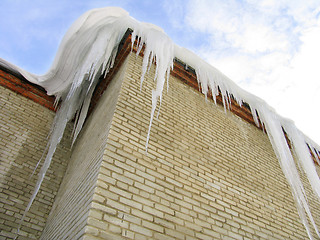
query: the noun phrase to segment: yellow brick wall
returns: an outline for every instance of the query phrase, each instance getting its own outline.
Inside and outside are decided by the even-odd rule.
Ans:
[[[151,90],[153,86],[154,67],[140,92],[141,58],[131,53],[126,74],[112,121],[106,148],[104,152],[87,224],[85,239],[171,239],[308,239],[305,230],[299,219],[292,196],[269,141],[267,135],[255,127],[229,112],[225,113],[223,107],[217,106],[211,101],[206,102],[203,95],[174,78],[170,78],[170,85],[168,93],[164,93],[159,119],[154,120],[150,138],[148,154],[144,152],[151,108]],[[320,225],[320,207],[315,202],[315,197],[309,194],[313,212],[319,227]]]
[[[171,76],[169,91],[164,93],[159,119],[154,119],[147,155],[145,147],[151,108],[151,92],[153,88],[154,66],[140,90],[140,80],[142,59],[131,53],[87,120],[83,129],[71,152],[69,136],[72,126],[68,126],[67,132],[56,154],[38,195],[22,227],[20,239],[211,239],[307,239],[307,234],[299,219],[292,196],[266,134],[255,127],[210,101],[206,102],[203,95]],[[0,87],[0,158],[1,183],[0,194],[0,240],[13,238],[19,220],[26,206],[36,181],[36,176],[29,177],[42,154],[47,142],[46,138],[54,116],[53,112],[11,91]],[[308,185],[306,190],[316,222],[320,227],[320,208]]]
[[[57,196],[56,200],[41,238],[45,240],[52,239],[79,239],[84,233],[84,227],[87,221],[89,208],[92,200],[94,188],[96,187],[97,177],[99,173],[98,170],[101,165],[102,157],[104,151],[112,117],[115,109],[123,76],[123,70],[119,70],[93,112],[88,119],[72,150],[70,162]],[[125,65],[121,69],[125,69]]]
[[[0,239],[13,239],[17,230],[18,224],[33,192],[40,166],[31,180],[30,177],[42,155],[45,149],[48,135],[52,122],[54,116],[54,112],[32,101],[5,88],[0,87]],[[64,138],[56,153],[38,194],[22,225],[18,239],[38,239],[43,229],[68,163],[69,150],[70,142]]]

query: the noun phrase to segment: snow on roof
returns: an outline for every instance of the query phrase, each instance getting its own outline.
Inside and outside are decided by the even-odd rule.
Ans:
[[[112,68],[120,41],[128,28],[132,29],[132,45],[137,36],[139,38],[137,55],[145,44],[141,80],[142,84],[149,65],[153,64],[152,59],[157,61],[155,78],[156,86],[152,93],[152,109],[146,145],[147,148],[153,118],[157,104],[161,104],[162,92],[173,65],[174,58],[178,59],[195,69],[198,82],[201,87],[203,94],[207,95],[209,90],[214,99],[220,92],[225,109],[229,106],[232,97],[240,106],[244,103],[249,104],[255,123],[259,124],[258,117],[265,128],[283,172],[291,188],[301,220],[305,227],[310,239],[312,239],[311,231],[308,224],[307,215],[318,236],[320,235],[309,208],[302,183],[284,133],[285,132],[292,145],[300,164],[303,168],[315,193],[320,201],[320,182],[308,146],[309,144],[311,151],[320,147],[297,129],[292,121],[279,116],[266,102],[254,95],[242,89],[218,70],[188,50],[178,46],[158,27],[151,24],[139,22],[132,18],[124,9],[112,7],[110,8],[94,9],[83,14],[70,28],[64,37],[51,67],[47,73],[41,76],[30,73],[0,59],[1,63],[20,73],[28,80],[45,88],[49,95],[55,95],[61,103],[54,120],[53,127],[48,145],[48,153],[39,174],[38,180],[26,211],[28,211],[39,189],[57,146],[61,139],[67,123],[78,113],[73,142],[77,137],[85,120],[93,92],[101,75],[108,72]]]

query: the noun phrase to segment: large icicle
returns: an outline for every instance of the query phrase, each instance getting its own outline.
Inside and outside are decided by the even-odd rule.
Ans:
[[[117,8],[106,8],[104,9],[95,9],[88,12],[81,16],[71,27],[64,37],[60,45],[58,52],[50,69],[45,75],[39,76],[29,73],[9,64],[6,64],[18,71],[30,81],[44,87],[50,95],[55,94],[58,102],[61,98],[61,104],[56,114],[49,138],[47,154],[39,173],[35,188],[21,220],[21,223],[26,213],[30,208],[40,188],[41,184],[48,169],[57,146],[61,140],[67,124],[75,115],[78,111],[74,133],[73,143],[81,129],[84,122],[92,95],[99,78],[103,73],[107,71],[112,67],[120,41],[132,21],[135,22],[124,10]]]
[[[259,115],[265,124],[266,130],[274,150],[279,160],[280,165],[284,174],[287,179],[292,191],[293,196],[297,206],[298,213],[307,231],[309,238],[313,240],[306,215],[308,216],[318,236],[320,237],[319,232],[315,223],[308,205],[308,203],[303,184],[300,179],[298,171],[295,165],[295,163],[286,139],[282,129],[284,124],[286,126],[285,130],[289,129],[294,131],[294,135],[291,136],[295,143],[301,143],[306,146],[306,144],[296,131],[292,129],[293,125],[289,120],[282,119],[280,120],[278,115],[276,115],[274,111],[271,111],[267,108],[263,108],[259,110]],[[317,182],[313,182],[314,178],[313,177],[314,172],[310,172],[307,176],[311,176],[311,181],[309,177],[310,184],[315,184],[314,189],[315,187],[316,191],[319,186],[319,177]],[[306,159],[302,160],[308,162],[311,154],[309,152],[309,156],[305,155]]]
[[[310,239],[312,239],[311,231],[308,225],[308,217],[319,237],[319,233],[308,205],[305,191],[283,131],[285,131],[297,156],[297,160],[302,167],[308,178],[313,190],[320,200],[320,181],[310,154],[310,150],[316,155],[314,148],[320,150],[319,146],[306,137],[296,128],[292,122],[281,117],[261,99],[245,91],[216,69],[189,51],[174,44],[168,36],[159,28],[151,24],[141,23],[130,17],[127,12],[119,8],[105,8],[92,10],[82,15],[71,27],[64,37],[51,67],[45,75],[40,76],[29,73],[1,59],[0,64],[4,65],[19,72],[28,80],[45,88],[50,95],[55,95],[61,103],[54,120],[48,144],[48,152],[38,178],[35,189],[32,195],[26,211],[28,211],[37,194],[57,146],[63,135],[67,123],[76,115],[76,124],[74,130],[74,142],[80,132],[86,116],[92,94],[100,76],[106,72],[112,67],[120,40],[128,28],[133,29],[132,42],[138,37],[138,54],[145,43],[141,81],[143,85],[144,76],[155,60],[156,64],[156,73],[155,78],[156,86],[152,93],[152,108],[146,144],[147,148],[154,115],[157,103],[161,105],[162,93],[166,79],[173,67],[174,58],[178,58],[195,69],[199,85],[206,97],[209,90],[211,91],[214,101],[217,95],[221,94],[225,109],[229,109],[231,102],[231,97],[237,101],[240,106],[245,102],[249,104],[254,120],[258,126],[260,121],[265,128],[285,176],[291,188],[301,220],[305,227]]]
[[[161,106],[162,93],[166,78],[168,82],[169,80],[170,69],[173,69],[174,53],[174,45],[170,38],[165,34],[164,34],[163,30],[153,25],[147,24],[144,25],[136,26],[132,34],[132,44],[134,44],[136,37],[139,37],[139,43],[138,41],[139,48],[136,55],[138,55],[144,42],[145,46],[143,61],[141,80],[141,86],[142,86],[145,75],[149,66],[153,63],[153,58],[156,62],[156,71],[154,80],[156,81],[156,89],[152,91],[152,107],[150,120],[146,143],[146,150],[147,150],[150,134],[152,123],[158,100]]]

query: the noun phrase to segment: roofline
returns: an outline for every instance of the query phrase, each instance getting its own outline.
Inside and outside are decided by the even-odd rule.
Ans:
[[[46,90],[40,86],[39,86],[28,81],[23,75],[13,68],[12,69],[11,64],[0,58],[0,77],[0,85],[13,91],[53,111],[56,111],[55,104],[55,97],[47,95]],[[130,52],[134,52],[137,53],[137,46],[138,36],[135,40],[135,43],[132,48],[132,41],[131,39],[133,30],[127,28],[127,30],[119,44],[117,54],[113,66],[107,74],[108,75],[102,74],[93,94],[87,116],[89,116],[102,95]],[[196,74],[194,69],[175,57],[173,68],[170,73],[172,75],[201,93],[202,93],[201,88],[198,83]],[[262,124],[256,125],[248,104],[244,102],[241,107],[235,100],[231,99],[229,111],[230,111],[247,122],[264,131]],[[320,159],[320,147],[314,150],[318,156],[316,156],[310,151],[313,159],[315,163],[319,164],[316,158]],[[220,105],[223,105],[222,95],[220,93],[216,98],[216,102]],[[139,53],[140,56],[144,56],[145,44]],[[213,101],[211,92],[208,92],[208,96],[212,102]],[[289,147],[291,145],[287,139]]]
[[[137,53],[138,44],[138,38],[137,36],[134,43],[132,47],[132,34],[133,30],[128,29],[120,42],[114,65],[110,70],[104,78],[103,74],[97,85],[92,97],[88,113],[88,117],[92,111],[102,95],[117,72],[130,52]],[[201,88],[198,83],[196,74],[194,69],[180,60],[175,57],[173,69],[171,70],[170,74],[201,93],[202,93]],[[257,126],[254,120],[248,103],[243,103],[241,107],[235,100],[231,98],[229,111],[233,113],[254,126],[263,131],[265,130],[258,116],[259,126]],[[314,156],[313,152],[310,150],[310,146],[307,144],[314,162],[319,166],[318,158],[320,161],[320,146],[318,149],[314,149],[318,156]],[[216,96],[216,101],[219,105],[223,106],[223,101],[220,91],[218,96]],[[139,54],[142,58],[144,55],[145,45],[144,44]],[[208,98],[213,101],[212,95],[210,91],[208,93]],[[288,145],[291,147],[290,142],[286,136]]]

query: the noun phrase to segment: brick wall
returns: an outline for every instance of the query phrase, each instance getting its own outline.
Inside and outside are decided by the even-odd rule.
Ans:
[[[141,58],[131,54],[127,71],[113,118],[97,181],[86,229],[84,239],[158,239],[308,239],[305,230],[301,223],[289,188],[266,134],[257,128],[231,113],[225,113],[223,107],[215,105],[212,101],[205,102],[203,95],[189,86],[174,78],[170,77],[170,87],[168,93],[164,93],[159,120],[154,120],[150,138],[148,154],[144,152],[151,108],[151,90],[154,86],[153,80],[154,68],[140,91]],[[312,211],[317,222],[320,227],[320,208],[308,186],[307,191]]]
[[[187,239],[308,239],[305,230],[299,219],[291,193],[266,135],[259,129],[230,112],[225,113],[223,107],[205,99],[196,89],[171,76],[169,91],[164,93],[159,119],[154,119],[147,155],[145,147],[151,109],[151,91],[154,87],[153,79],[154,71],[153,66],[140,92],[141,58],[131,53],[95,106],[71,152],[69,150],[70,142],[65,137],[56,154],[38,195],[27,216],[18,239]],[[31,99],[27,90],[13,92],[3,83],[1,89],[0,116],[1,185],[0,194],[0,239],[12,238],[35,185],[36,177],[29,178],[45,147],[54,112],[40,105],[37,97]],[[308,184],[306,190],[315,220],[320,226],[320,208]],[[71,127],[69,125],[66,136],[70,135]]]
[[[22,95],[7,88],[0,86],[0,194],[0,239],[12,239],[16,233],[19,221],[28,203],[37,179],[37,174],[42,164],[30,180],[30,177],[42,155],[45,149],[47,141],[47,136],[51,126],[54,115],[54,112]],[[43,229],[66,168],[70,143],[69,144],[68,137],[62,140],[62,145],[58,148],[56,153],[38,194],[22,225],[18,239],[38,239]],[[18,81],[19,79],[9,74],[3,72],[0,77],[0,81],[6,83],[10,84],[13,82],[8,82],[8,77]]]
[[[106,143],[111,121],[116,105],[119,94],[120,87],[122,82],[124,71],[120,69],[107,89],[87,121],[73,148],[69,165],[59,191],[57,197],[46,226],[40,239],[79,239],[84,233],[84,227],[86,224],[94,190],[99,172],[98,170],[101,165],[102,158]],[[125,69],[124,65],[121,69]]]

